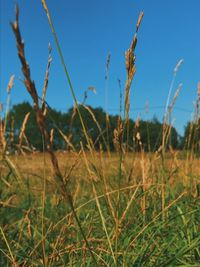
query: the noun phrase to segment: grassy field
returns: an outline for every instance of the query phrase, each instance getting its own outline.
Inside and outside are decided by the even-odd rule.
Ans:
[[[200,224],[200,201],[198,193],[199,168],[198,159],[188,162],[180,156],[167,154],[165,168],[158,155],[151,154],[133,153],[127,154],[121,163],[120,186],[119,185],[119,157],[116,152],[109,156],[104,153],[95,153],[93,158],[87,153],[65,153],[59,152],[57,156],[64,178],[67,182],[67,186],[73,199],[73,205],[98,266],[199,266],[200,254],[199,248],[200,240],[199,232]],[[50,161],[47,154],[37,153],[28,155],[12,156],[3,160],[1,166],[2,170],[1,185],[1,214],[0,218],[2,235],[1,248],[1,266],[94,266],[91,256],[80,232],[69,205],[51,174]]]
[[[37,91],[31,77],[29,67],[26,60],[18,22],[18,8],[16,12],[16,21],[11,25],[16,38],[18,52],[24,78],[24,84],[32,98],[38,125],[44,142],[44,152],[35,151],[26,153],[22,149],[10,156],[7,151],[10,136],[5,135],[6,117],[0,126],[0,147],[1,151],[0,176],[0,266],[106,266],[130,266],[134,267],[147,266],[151,267],[178,266],[200,266],[200,170],[199,159],[192,148],[184,151],[175,151],[168,143],[171,127],[168,123],[168,119],[175,103],[178,92],[176,93],[163,122],[162,142],[160,147],[157,151],[150,153],[145,152],[138,132],[136,136],[141,151],[137,153],[129,152],[129,145],[122,140],[128,132],[129,106],[129,96],[131,85],[135,72],[135,62],[134,51],[137,41],[137,33],[144,13],[140,14],[136,28],[136,34],[126,54],[126,63],[127,79],[125,88],[124,111],[124,117],[119,116],[118,125],[113,134],[115,148],[114,152],[100,150],[102,145],[97,152],[94,147],[81,115],[53,26],[46,2],[42,1],[48,17],[71,90],[81,123],[87,147],[80,142],[80,152],[72,148],[70,152],[54,151],[52,135],[46,127],[45,120],[48,107],[45,103],[45,94],[48,83],[47,81],[42,100],[38,96]],[[26,120],[20,132],[19,142],[25,136]],[[70,142],[61,130],[57,129],[65,141]],[[99,126],[100,135],[102,131],[94,117],[94,123]],[[45,80],[48,80],[48,68]]]

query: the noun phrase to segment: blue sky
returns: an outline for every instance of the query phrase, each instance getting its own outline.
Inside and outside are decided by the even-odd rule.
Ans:
[[[84,91],[90,86],[96,87],[97,95],[89,91],[87,103],[95,107],[100,106],[105,108],[105,88],[108,87],[108,112],[114,114],[119,113],[119,88],[116,80],[120,79],[124,89],[126,77],[124,53],[130,45],[139,13],[142,9],[145,14],[139,31],[136,52],[136,64],[137,70],[131,91],[131,105],[130,116],[135,119],[139,114],[144,119],[149,119],[156,115],[161,121],[164,113],[164,108],[173,74],[173,70],[178,61],[183,57],[184,61],[177,75],[173,90],[173,95],[179,84],[183,83],[182,90],[177,100],[172,116],[175,126],[179,133],[183,133],[184,125],[190,120],[197,93],[197,84],[200,79],[200,18],[199,14],[200,4],[199,0],[113,0],[68,0],[64,1],[58,0],[47,0],[52,16],[66,64],[69,71],[78,101],[82,102]],[[32,78],[36,84],[39,95],[41,95],[44,79],[48,53],[48,42],[52,44],[52,64],[50,72],[49,85],[47,96],[47,102],[53,107],[64,112],[73,105],[73,101],[47,19],[40,0],[36,1],[18,0],[20,11],[20,21],[21,31],[25,44],[26,57],[30,65]],[[11,95],[11,103],[15,104],[26,100],[31,101],[19,77],[22,77],[21,68],[17,55],[14,37],[9,24],[15,18],[14,11],[16,0],[0,0],[0,76],[1,102],[6,103],[6,87],[11,75],[15,73],[15,83]],[[105,66],[108,52],[111,56],[108,85],[105,82]],[[148,100],[149,112],[145,114],[145,105]]]

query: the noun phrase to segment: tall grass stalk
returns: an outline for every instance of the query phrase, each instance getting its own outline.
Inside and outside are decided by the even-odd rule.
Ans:
[[[42,226],[41,224],[42,232],[41,230],[42,234],[42,251],[43,263],[44,267],[46,267],[46,259],[45,238],[44,239],[45,233],[45,222],[44,224],[45,216],[45,208],[46,192],[46,165],[45,148],[45,144],[44,139],[42,136],[43,146],[43,161],[44,165],[43,174],[43,182],[42,199],[42,217],[41,215],[42,222],[41,220]]]
[[[88,146],[92,155],[93,155],[93,149],[92,144],[89,137],[83,120],[76,97],[74,89],[71,81],[70,76],[67,69],[64,58],[62,52],[57,36],[51,16],[47,5],[45,0],[41,0],[47,16],[52,32],[54,38],[58,51],[60,57],[64,70],[70,89],[75,105],[79,116],[83,131],[87,141]]]
[[[10,78],[7,88],[7,95],[6,110],[4,124],[4,136],[6,136],[6,134],[7,120],[8,116],[10,107],[11,96],[10,93],[14,83],[14,79],[15,77],[13,74]]]
[[[106,133],[107,143],[106,148],[107,146],[108,155],[110,156],[109,134],[109,127],[110,129],[109,121],[108,104],[108,95],[109,83],[108,85],[109,81],[109,68],[110,64],[111,54],[109,53],[106,60],[106,67],[105,84],[105,108],[106,114],[105,118],[106,124]]]
[[[166,184],[165,163],[165,157],[166,147],[168,143],[171,133],[172,125],[171,118],[171,114],[177,99],[182,88],[182,84],[179,84],[179,85],[169,106],[169,102],[170,98],[172,89],[173,89],[173,85],[176,77],[176,74],[179,68],[182,63],[182,60],[180,60],[176,66],[174,70],[174,73],[171,85],[170,86],[169,94],[167,99],[166,108],[166,112],[163,121],[162,140],[162,146],[161,144],[162,151],[162,155],[161,153],[162,159],[162,167],[163,165],[162,171],[162,175],[161,179],[163,186],[162,185],[161,196],[162,208],[163,212],[162,217],[164,221],[165,219],[165,212],[164,214],[165,206],[165,187],[164,185]]]
[[[130,91],[134,76],[135,76],[136,70],[135,59],[136,61],[135,50],[137,43],[137,36],[138,32],[142,19],[144,15],[144,12],[140,12],[137,23],[136,28],[135,34],[131,43],[130,48],[126,51],[125,56],[126,69],[127,75],[125,87],[125,91],[124,108],[124,114],[126,129],[126,135],[127,140],[126,149],[128,152],[129,144],[129,129],[130,123],[129,119],[130,101]]]

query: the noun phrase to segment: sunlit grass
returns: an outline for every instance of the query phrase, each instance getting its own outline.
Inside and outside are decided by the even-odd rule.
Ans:
[[[135,59],[134,55],[137,35],[134,36],[132,43],[126,54],[126,65],[127,75],[125,104],[124,111],[125,117],[118,116],[117,126],[113,134],[114,152],[107,148],[105,133],[90,108],[85,106],[97,126],[102,139],[105,150],[99,140],[99,149],[95,149],[80,112],[79,117],[87,143],[80,142],[78,151],[70,144],[71,152],[53,150],[53,131],[48,131],[45,122],[49,107],[42,97],[42,106],[38,105],[40,100],[30,74],[24,51],[24,44],[21,39],[18,22],[18,8],[16,14],[16,21],[12,26],[16,37],[18,50],[23,69],[25,85],[32,98],[39,128],[43,142],[43,152],[33,151],[25,152],[20,144],[16,148],[15,154],[8,155],[7,145],[14,136],[7,134],[5,124],[7,120],[1,121],[0,201],[0,266],[132,266],[136,267],[143,266],[199,266],[200,258],[200,193],[199,186],[200,172],[199,159],[194,148],[194,142],[183,151],[175,151],[168,143],[172,127],[167,121],[163,122],[162,143],[158,151],[145,153],[138,126],[136,122],[136,139],[140,152],[130,152],[130,143],[123,141],[125,136],[129,134],[129,94],[133,77],[135,73]],[[76,104],[76,99],[50,16],[46,3],[42,0],[58,47],[60,57]],[[19,142],[24,138],[26,142],[26,115],[21,128]],[[70,140],[56,124],[55,129],[60,133],[60,137],[69,145]],[[166,111],[167,117],[174,106],[177,94]],[[141,12],[136,29],[136,35],[143,16]]]

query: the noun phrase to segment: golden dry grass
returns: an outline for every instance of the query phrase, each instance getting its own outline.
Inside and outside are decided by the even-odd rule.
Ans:
[[[142,177],[145,176],[145,183],[159,183],[159,175],[162,168],[162,163],[159,156],[149,153],[127,153],[122,164],[122,169],[125,183],[135,183],[133,182],[142,183]],[[171,185],[178,183],[182,183],[186,185],[191,183],[191,177],[198,182],[200,170],[200,160],[196,158],[189,161],[181,158],[182,153],[178,152],[176,156],[172,156],[171,154],[167,154],[165,163],[166,165],[165,169],[168,180]],[[23,177],[42,177],[45,169],[47,180],[52,181],[52,176],[50,159],[47,153],[32,153],[34,154],[18,155],[14,155],[10,156],[10,160],[11,160]],[[89,177],[83,154],[77,156],[77,153],[67,152],[57,152],[56,155],[62,172],[64,176],[74,163],[75,165],[75,171],[72,171],[71,179],[77,180],[89,181]],[[95,165],[100,171],[101,176],[108,177],[105,179],[115,179],[115,174],[117,177],[118,171],[119,158],[117,153],[111,153],[111,157],[106,153],[100,153],[96,152],[93,161]],[[89,162],[91,158],[89,153],[85,153]],[[96,177],[97,181],[100,177]]]

